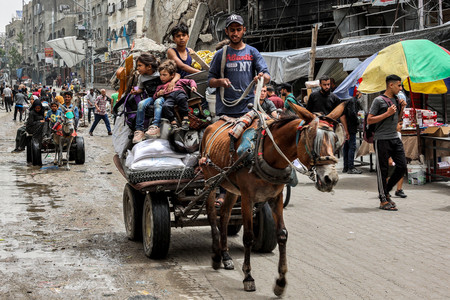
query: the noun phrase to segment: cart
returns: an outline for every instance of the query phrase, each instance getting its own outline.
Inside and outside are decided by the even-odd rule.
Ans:
[[[115,154],[114,162],[118,170],[127,180],[123,194],[123,213],[127,237],[131,240],[138,241],[142,240],[146,257],[154,259],[164,258],[168,255],[172,228],[196,226],[209,226],[205,207],[207,198],[210,193],[222,180],[218,180],[214,183],[206,182],[200,172],[195,173],[195,169],[187,169],[170,172],[166,170],[154,172],[150,174],[132,174],[127,170],[119,156]],[[253,228],[255,236],[254,251],[267,253],[273,251],[277,244],[276,230],[271,210],[267,202],[255,205],[254,212],[254,224]],[[241,230],[242,223],[239,199],[232,211],[228,227],[228,235],[235,235]],[[147,176],[153,180],[142,181],[142,176]]]
[[[42,165],[42,153],[53,153],[56,151],[56,147],[51,136],[45,138],[40,142],[32,138],[32,135],[28,134],[27,133],[26,155],[28,163],[32,163],[33,166],[38,166]],[[84,138],[80,136],[76,136],[73,140],[70,148],[69,157],[69,161],[75,161],[76,164],[84,164],[85,160],[85,151]],[[66,152],[66,147],[62,150]]]

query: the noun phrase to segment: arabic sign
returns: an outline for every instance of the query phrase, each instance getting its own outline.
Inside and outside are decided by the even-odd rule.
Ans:
[[[54,53],[53,55],[53,48],[46,48],[44,49],[45,53],[45,57],[53,57]]]

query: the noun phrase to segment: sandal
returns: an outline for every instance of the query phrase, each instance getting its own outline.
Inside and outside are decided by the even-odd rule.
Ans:
[[[224,198],[225,196],[224,194],[220,194],[215,201],[215,207],[217,208],[221,208],[221,206],[222,206],[224,202]]]
[[[386,201],[385,202],[381,202],[380,205],[379,209],[390,211],[396,211],[398,210],[392,202]]]

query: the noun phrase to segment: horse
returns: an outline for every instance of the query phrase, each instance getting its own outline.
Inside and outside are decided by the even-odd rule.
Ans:
[[[63,147],[67,145],[66,156],[66,162],[67,160],[66,169],[70,170],[69,162],[69,158],[70,148],[73,140],[76,135],[74,114],[72,109],[68,109],[63,106],[60,106],[62,113],[59,117],[59,124],[56,129],[56,132],[53,133],[53,141],[55,145],[55,154],[54,164],[60,167],[63,165],[62,159],[63,153]]]
[[[285,276],[287,272],[286,247],[288,235],[283,218],[283,197],[282,192],[286,182],[286,173],[289,178],[291,162],[298,158],[302,164],[311,171],[315,172],[316,181],[315,186],[319,191],[330,192],[339,180],[335,165],[338,161],[334,154],[342,145],[345,141],[345,135],[341,125],[335,121],[343,112],[344,104],[340,104],[329,115],[320,117],[299,106],[292,104],[295,115],[275,121],[267,126],[273,134],[274,141],[285,157],[281,155],[272,141],[266,135],[263,129],[256,140],[260,139],[261,143],[256,142],[255,157],[251,166],[247,165],[229,173],[220,185],[227,190],[224,202],[220,209],[220,225],[218,229],[215,204],[215,192],[211,192],[206,202],[207,215],[211,227],[212,239],[212,267],[217,270],[222,262],[225,269],[234,269],[234,264],[228,252],[227,241],[227,225],[230,218],[231,211],[239,196],[241,197],[241,211],[244,230],[243,238],[244,250],[244,261],[242,269],[244,273],[243,285],[245,291],[255,291],[256,287],[251,273],[250,256],[252,245],[254,241],[253,226],[253,208],[255,203],[268,202],[271,208],[276,227],[277,241],[279,248],[278,278],[275,283],[274,294],[280,297],[284,292],[287,282]],[[226,130],[221,130],[226,122],[221,120],[206,128],[202,141],[201,150],[202,157],[199,162],[206,181],[223,172],[238,160],[238,155],[230,150],[230,138]],[[234,144],[237,148],[243,141],[242,135]],[[255,161],[260,161],[265,166],[257,168]],[[257,122],[253,122],[245,131],[255,127]],[[281,175],[285,170],[283,179],[277,178],[276,174]]]

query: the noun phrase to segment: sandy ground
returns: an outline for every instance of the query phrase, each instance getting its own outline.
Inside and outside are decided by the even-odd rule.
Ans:
[[[11,121],[12,115],[0,110],[0,185],[3,191],[0,200],[0,299],[267,299],[273,297],[272,289],[277,273],[278,249],[271,254],[252,254],[252,265],[257,291],[249,294],[243,291],[241,266],[243,259],[242,233],[229,239],[229,247],[236,266],[234,271],[214,270],[210,267],[210,231],[208,227],[173,228],[168,259],[162,260],[149,260],[143,253],[141,243],[130,241],[126,238],[122,212],[122,192],[126,182],[112,163],[113,149],[103,123],[99,124],[92,138],[87,135],[88,130],[85,126],[78,131],[85,139],[87,157],[85,165],[72,165],[70,171],[54,168],[52,162],[53,154],[45,158],[43,168],[27,166],[24,153],[12,154],[16,129],[21,125]],[[429,183],[423,186],[405,185],[406,199],[397,199],[399,212],[387,212],[377,209],[376,178],[365,166],[363,175],[342,175],[334,193],[320,193],[306,177],[300,177],[300,184],[294,188],[290,204],[285,210],[285,221],[289,234],[288,246],[288,285],[284,299],[448,299],[450,295],[449,279],[450,275],[450,185],[446,183]]]

